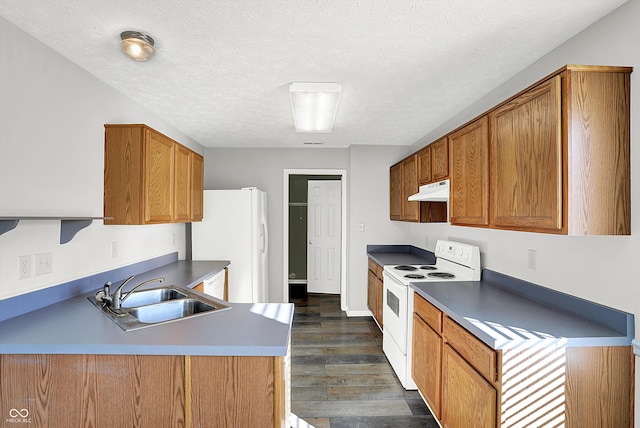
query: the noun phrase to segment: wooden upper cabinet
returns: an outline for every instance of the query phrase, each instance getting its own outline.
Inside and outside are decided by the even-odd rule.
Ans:
[[[549,77],[490,113],[491,133],[491,225],[498,228],[575,235],[630,235],[630,135],[629,126],[630,68],[611,67],[568,66],[564,70]]]
[[[112,220],[105,220],[105,224],[148,224],[195,221],[199,220],[194,214],[202,215],[203,162],[200,156],[166,136],[144,125],[105,125],[104,213],[105,217],[112,217]],[[194,162],[194,155],[200,158]]]
[[[175,154],[174,205],[174,211],[173,220],[181,222],[186,222],[190,220],[191,216],[191,151],[185,147],[180,145],[174,145]]]
[[[200,155],[192,151],[190,158],[191,164],[191,185],[190,194],[191,198],[190,221],[202,221],[203,217],[203,203],[204,181],[204,158]]]
[[[483,117],[459,130],[449,136],[451,162],[450,219],[452,224],[471,225],[489,225],[489,179],[488,150],[489,146],[488,135],[488,116]]]
[[[390,169],[390,220],[401,220],[402,216],[402,164],[395,164]]]
[[[562,149],[561,126],[561,77],[557,76],[517,97],[490,114],[491,128],[491,223],[498,227],[544,229],[559,231],[562,227]]]
[[[564,186],[567,190],[564,216],[567,220],[562,232],[571,235],[631,235],[630,156],[630,77],[632,67],[604,67],[568,66],[563,75],[563,116],[568,120],[563,129],[566,134],[566,153],[562,153],[567,166],[564,171],[566,178]]]
[[[449,178],[449,149],[447,136],[431,144],[431,150],[432,166],[431,170],[432,174],[432,181],[438,181]]]
[[[420,202],[416,201],[408,201],[408,197],[418,192],[419,188],[418,179],[418,158],[417,153],[402,161],[402,201],[403,205],[402,216],[402,220],[417,222],[420,220]]]
[[[431,146],[426,146],[418,152],[418,177],[419,185],[423,185],[431,182],[432,178],[432,169],[431,152],[432,154]]]

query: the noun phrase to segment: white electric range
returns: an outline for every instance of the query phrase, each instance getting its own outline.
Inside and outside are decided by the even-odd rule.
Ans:
[[[383,284],[384,288],[383,299],[383,350],[402,384],[405,389],[417,389],[416,385],[411,376],[413,309],[413,290],[408,286],[412,282],[446,282],[477,281],[481,278],[480,256],[479,247],[457,242],[438,240],[435,249],[436,261],[435,265],[385,265],[383,271]]]

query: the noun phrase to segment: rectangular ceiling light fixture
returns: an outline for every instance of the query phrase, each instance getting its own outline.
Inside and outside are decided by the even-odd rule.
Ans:
[[[296,132],[304,132],[327,133],[332,131],[335,116],[341,92],[341,86],[337,83],[290,83],[290,95],[294,121]]]

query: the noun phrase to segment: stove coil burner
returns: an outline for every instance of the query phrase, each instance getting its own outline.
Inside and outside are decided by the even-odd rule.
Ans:
[[[405,278],[416,279],[424,279],[425,277],[424,275],[418,274],[408,274],[404,275]]]
[[[436,267],[432,265],[425,265],[420,267],[421,270],[437,270],[437,267]]]
[[[417,268],[413,266],[407,265],[399,265],[394,267],[395,270],[406,271],[413,271],[417,270]]]
[[[450,279],[455,278],[455,275],[447,272],[434,272],[432,273],[428,273],[427,275],[428,277],[437,278]]]

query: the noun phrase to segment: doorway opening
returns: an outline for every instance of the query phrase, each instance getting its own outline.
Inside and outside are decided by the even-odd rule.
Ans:
[[[295,170],[284,170],[283,245],[283,302],[289,302],[291,298],[306,293],[308,281],[307,270],[308,263],[307,254],[307,248],[310,242],[307,238],[308,214],[307,206],[309,181],[340,181],[340,237],[339,286],[341,298],[341,307],[346,307],[345,281],[346,275],[346,170],[335,170],[297,169]]]

